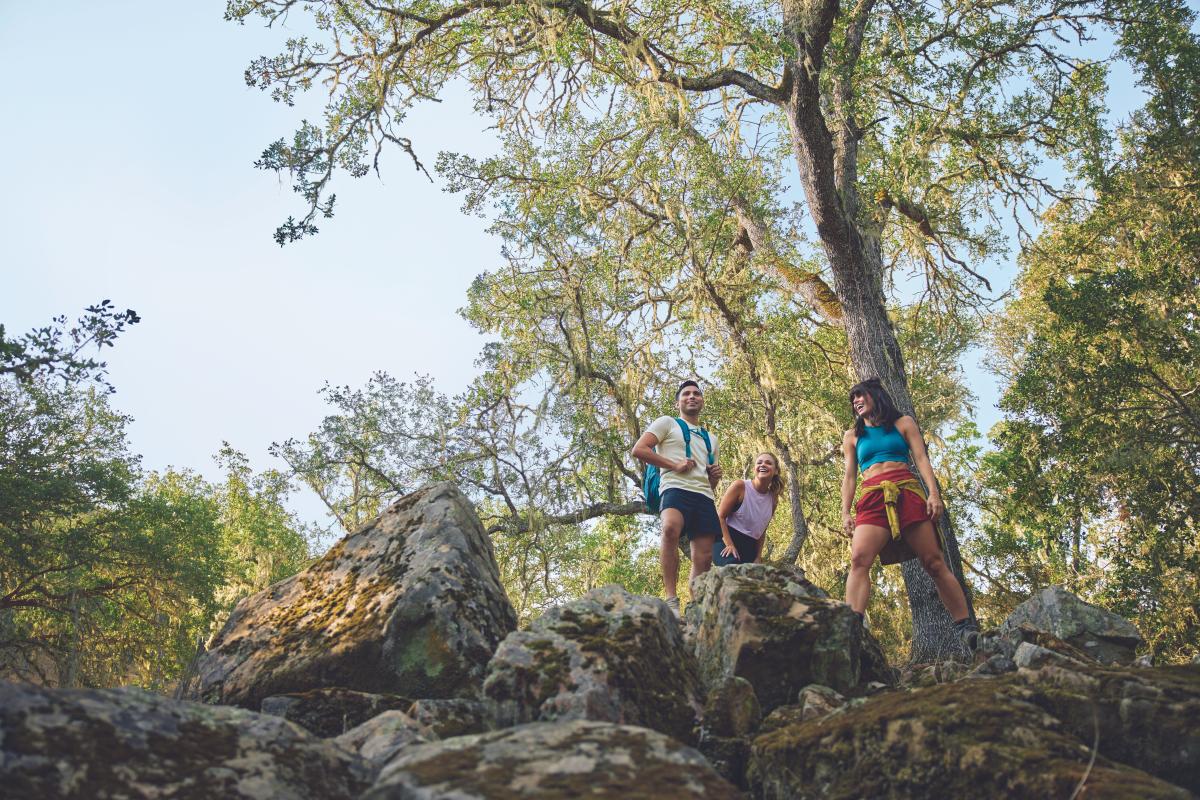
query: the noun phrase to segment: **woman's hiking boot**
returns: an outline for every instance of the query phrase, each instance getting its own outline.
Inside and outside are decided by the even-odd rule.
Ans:
[[[981,636],[978,624],[969,617],[952,623],[962,645],[970,655],[974,655],[981,645]]]

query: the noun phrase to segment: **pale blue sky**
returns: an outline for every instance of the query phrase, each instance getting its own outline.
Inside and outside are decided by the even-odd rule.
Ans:
[[[22,3],[0,2],[0,69],[7,78],[0,90],[0,152],[7,154],[6,187],[0,198],[0,320],[15,334],[104,298],[137,310],[143,319],[106,351],[116,407],[134,417],[130,440],[147,467],[188,466],[213,476],[212,456],[224,439],[247,451],[258,468],[272,463],[265,450],[271,442],[314,430],[325,409],[316,392],[325,381],[361,386],[375,369],[403,377],[419,372],[432,374],[445,391],[459,391],[471,379],[481,340],[457,314],[471,278],[498,263],[497,246],[484,232],[485,221],[460,214],[460,199],[417,175],[399,152],[387,159],[382,180],[338,180],[339,214],[316,237],[281,249],[270,237],[277,224],[301,206],[287,184],[250,166],[269,142],[292,131],[301,114],[244,85],[242,74],[251,57],[277,51],[283,33],[223,22],[223,1]],[[481,152],[493,144],[464,97],[414,115],[408,129],[430,164],[439,149]]]
[[[0,92],[0,151],[8,155],[6,190],[0,197],[0,321],[15,334],[104,298],[137,310],[144,319],[106,352],[117,409],[132,415],[131,444],[148,468],[191,467],[215,478],[211,457],[224,439],[248,453],[256,467],[277,466],[266,454],[269,443],[312,431],[326,411],[316,392],[326,382],[359,386],[377,369],[404,379],[416,372],[431,374],[442,391],[457,392],[469,382],[482,339],[456,315],[472,277],[498,264],[498,243],[484,233],[486,221],[459,213],[460,200],[415,173],[403,153],[389,153],[381,180],[337,178],[338,216],[323,222],[321,235],[280,249],[270,237],[278,222],[302,207],[286,182],[250,166],[270,140],[289,135],[303,115],[319,118],[318,97],[289,110],[243,84],[242,71],[254,56],[276,53],[287,32],[223,22],[224,0],[30,3],[0,0],[0,69],[7,78]],[[429,166],[439,149],[486,154],[495,146],[464,94],[414,112],[406,128]],[[996,420],[994,379],[971,366],[970,383],[980,399],[979,425],[984,431]],[[297,506],[310,519],[321,513],[314,500]]]

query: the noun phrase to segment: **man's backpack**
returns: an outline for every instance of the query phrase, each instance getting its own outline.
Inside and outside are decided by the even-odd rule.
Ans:
[[[648,464],[645,469],[643,483],[643,491],[647,513],[658,514],[661,510],[661,502],[660,485],[661,469],[657,466]],[[685,446],[685,458],[692,458],[690,443],[691,439],[691,429],[683,419],[674,418],[681,430]],[[699,432],[706,444],[708,455],[708,462],[711,466],[714,462],[711,441],[706,430],[702,427]]]

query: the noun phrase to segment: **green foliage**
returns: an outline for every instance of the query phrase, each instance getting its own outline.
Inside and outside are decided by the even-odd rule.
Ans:
[[[1121,41],[1140,61],[1143,83],[1157,92],[1122,132],[1122,159],[1104,178],[1097,201],[1089,206],[1064,205],[1055,209],[1042,236],[1023,261],[1019,295],[997,327],[995,355],[1009,382],[1002,404],[1010,417],[992,433],[1000,449],[982,462],[984,535],[973,553],[993,576],[1000,611],[1028,591],[1056,581],[1136,620],[1158,657],[1174,660],[1190,657],[1200,643],[1200,410],[1196,387],[1200,385],[1200,152],[1195,148],[1199,73],[1178,68],[1200,63],[1200,42],[1187,30],[1194,16],[1173,5],[1157,16],[1156,27],[1131,29]]]
[[[141,321],[134,310],[116,311],[109,300],[106,299],[85,309],[85,314],[69,329],[65,315],[56,317],[50,323],[15,338],[6,338],[4,326],[0,324],[0,376],[11,375],[25,382],[38,378],[52,376],[68,382],[93,380],[113,390],[105,380],[106,363],[82,354],[91,346],[101,349],[106,346],[112,346],[115,339],[126,327]]]
[[[279,503],[282,499],[278,475],[252,477],[236,453],[224,453],[230,473],[226,483],[215,489],[187,470],[144,475],[127,446],[125,428],[129,418],[112,410],[104,393],[38,378],[25,382],[0,375],[0,674],[56,685],[104,686],[130,683],[160,689],[167,687],[192,658],[197,644],[234,600],[296,571],[309,558],[305,540]]]

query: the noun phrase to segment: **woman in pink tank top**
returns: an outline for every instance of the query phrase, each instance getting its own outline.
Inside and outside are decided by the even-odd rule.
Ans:
[[[723,548],[719,545],[714,547],[713,564],[717,566],[735,563],[751,563],[760,561],[766,530],[774,513],[783,484],[777,460],[773,454],[764,452],[756,456],[752,470],[752,478],[735,482],[723,495],[717,512],[722,531]]]

